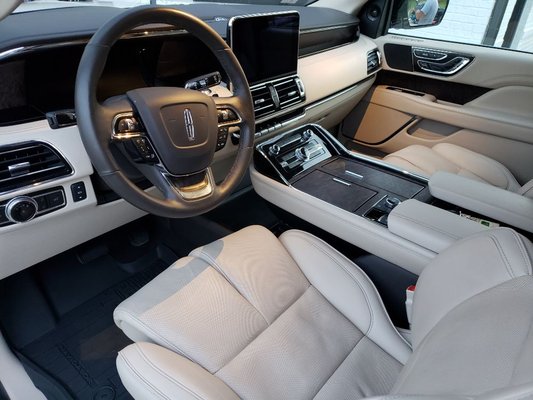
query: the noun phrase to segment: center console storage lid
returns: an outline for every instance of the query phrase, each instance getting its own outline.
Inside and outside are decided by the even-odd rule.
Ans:
[[[477,222],[462,217],[456,214],[419,201],[414,199],[410,199],[403,202],[394,208],[389,215],[388,220],[388,229],[392,233],[419,245],[434,252],[439,253],[456,241],[472,234],[485,230],[490,228]]]
[[[437,172],[431,178],[429,182],[429,188],[432,195],[437,198],[504,223],[516,228],[522,229],[528,232],[533,232],[533,199],[484,183],[472,180],[458,175],[445,172]]]

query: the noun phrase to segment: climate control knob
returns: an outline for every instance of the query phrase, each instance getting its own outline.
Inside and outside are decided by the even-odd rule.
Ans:
[[[38,206],[36,202],[33,198],[26,196],[20,196],[15,198],[14,198],[7,203],[5,211],[7,218],[12,222],[17,223],[21,223],[29,221],[34,218],[37,212]]]
[[[309,160],[309,150],[305,147],[302,146],[302,147],[297,148],[295,151],[295,155],[297,159],[301,161],[305,161]]]
[[[269,152],[269,154],[272,156],[276,156],[280,154],[281,149],[279,145],[275,144],[274,144],[270,147]]]

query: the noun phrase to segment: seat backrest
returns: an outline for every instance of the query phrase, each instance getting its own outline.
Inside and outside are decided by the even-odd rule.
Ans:
[[[418,282],[413,305],[413,344],[414,352],[397,381],[393,390],[395,394],[439,395],[477,395],[492,390],[533,382],[533,288],[532,265],[533,246],[526,238],[507,228],[499,228],[486,231],[462,240],[439,255],[423,272]]]

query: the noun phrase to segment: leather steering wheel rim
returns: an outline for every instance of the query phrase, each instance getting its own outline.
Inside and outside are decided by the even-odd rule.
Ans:
[[[83,143],[96,170],[109,187],[131,204],[149,213],[165,217],[182,218],[202,214],[216,207],[236,188],[249,166],[253,152],[254,132],[254,115],[251,95],[245,75],[237,59],[229,47],[216,31],[200,19],[177,9],[149,6],[132,9],[122,13],[105,24],[97,31],[86,46],[78,68],[75,90],[75,104],[78,126]],[[237,112],[239,121],[234,125],[240,128],[240,141],[235,161],[225,179],[219,184],[214,183],[211,192],[207,195],[193,200],[182,198],[168,180],[160,178],[166,174],[158,174],[155,168],[150,168],[145,165],[138,165],[140,171],[163,192],[163,198],[152,195],[137,187],[124,173],[113,155],[111,137],[114,120],[118,114],[136,110],[130,99],[125,96],[101,104],[97,99],[97,85],[105,66],[111,47],[126,33],[137,27],[149,24],[167,24],[186,31],[204,43],[216,57],[232,83],[233,97],[213,99],[217,107],[227,107]],[[206,177],[211,173],[206,170]],[[178,89],[185,93],[186,89]]]

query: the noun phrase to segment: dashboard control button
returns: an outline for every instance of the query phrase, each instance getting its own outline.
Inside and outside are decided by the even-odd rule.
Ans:
[[[74,202],[78,202],[83,200],[87,198],[87,194],[84,182],[80,181],[75,183],[71,185],[71,191],[73,199]]]
[[[41,195],[39,196],[33,197],[34,199],[37,203],[39,212],[46,210],[48,207],[49,209],[48,202],[46,196],[47,195]]]
[[[64,200],[63,192],[59,191],[57,191],[46,195],[46,197],[49,208],[53,208],[58,207],[63,205],[65,201]]]
[[[228,123],[237,122],[239,121],[239,117],[237,115],[233,110],[228,108],[223,108],[225,109],[219,109],[217,110],[217,114],[218,122],[221,123]]]
[[[221,150],[226,144],[229,132],[229,131],[227,127],[223,127],[218,129],[217,139],[216,150],[217,151]]]
[[[400,204],[401,202],[398,198],[394,197],[387,197],[385,201],[385,205],[390,208],[393,208]]]
[[[29,221],[34,218],[37,213],[38,206],[36,202],[33,198],[26,196],[21,196],[13,199],[8,202],[5,208],[6,215],[8,219],[12,222],[17,223],[21,223]]]
[[[136,137],[131,139],[131,142],[134,146],[137,152],[140,157],[140,160],[138,157],[134,157],[135,161],[143,161],[147,162],[152,163],[157,161],[157,157],[150,143],[147,138],[143,137]]]
[[[133,116],[124,116],[118,118],[115,123],[115,134],[123,134],[139,132],[141,131],[141,127],[139,121]]]

